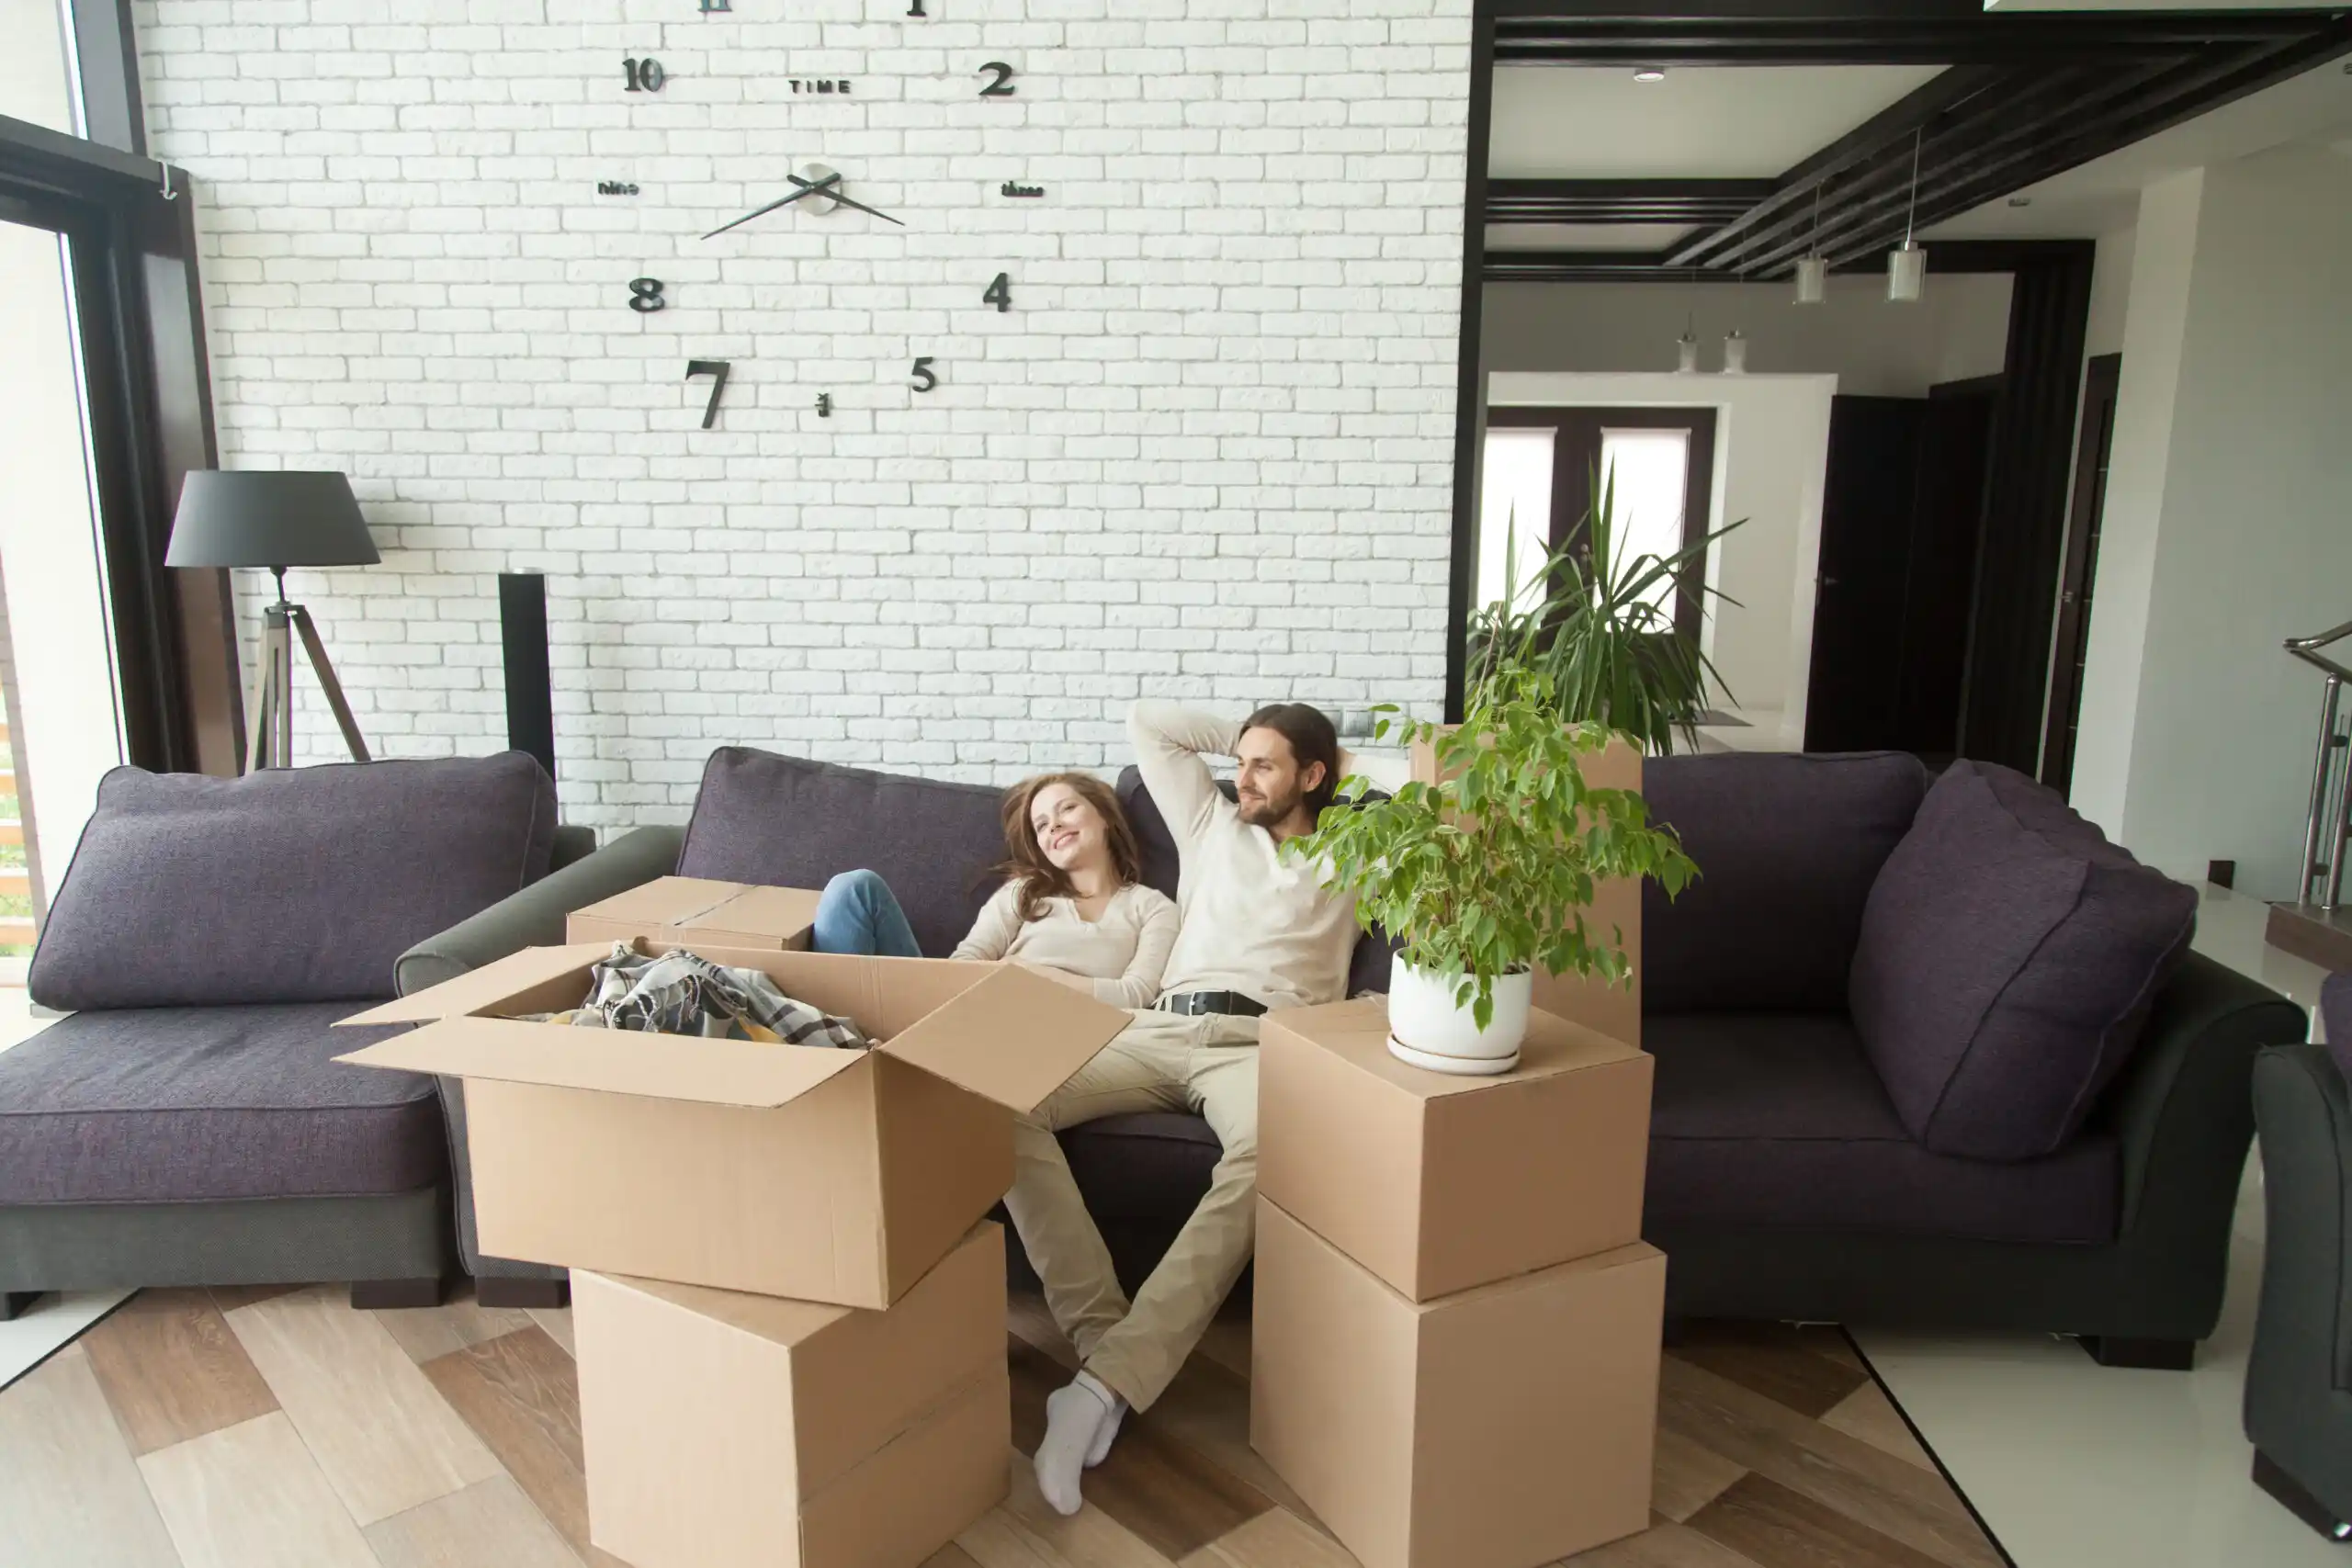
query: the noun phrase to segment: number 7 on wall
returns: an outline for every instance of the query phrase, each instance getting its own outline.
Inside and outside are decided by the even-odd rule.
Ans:
[[[701,423],[703,429],[713,428],[723,391],[729,374],[730,363],[727,361],[691,359],[684,378],[690,379],[702,374],[713,377],[713,387]]]

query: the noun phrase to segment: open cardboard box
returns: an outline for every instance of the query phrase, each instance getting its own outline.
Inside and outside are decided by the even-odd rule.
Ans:
[[[693,1568],[755,1562],[798,1568],[916,1568],[1006,1495],[1012,1439],[1004,1323],[1004,1241],[1000,1228],[984,1222],[888,1311],[877,1313],[579,1270],[571,1278],[591,1540],[639,1568]]]
[[[741,950],[801,950],[808,948],[820,894],[811,890],[665,875],[570,913],[565,939],[571,943],[639,940]]]
[[[514,1016],[578,1007],[609,942],[525,950],[465,976],[342,1021],[356,1026],[420,1021],[425,1026],[337,1058],[352,1064],[464,1078],[479,1247],[495,1256],[853,1306],[887,1308],[958,1243],[1012,1182],[1012,1116],[1033,1109],[1131,1021],[1130,1015],[1014,965],[693,947],[713,963],[763,971],[789,996],[854,1021],[879,1043],[867,1052],[529,1023]]]

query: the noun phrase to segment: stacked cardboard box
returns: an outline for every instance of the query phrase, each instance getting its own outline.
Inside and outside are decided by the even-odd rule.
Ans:
[[[763,970],[788,995],[856,1021],[877,1043],[867,1052],[551,1027],[520,1016],[577,1006],[612,937],[529,951],[345,1021],[424,1025],[340,1059],[465,1079],[477,1234],[484,1252],[571,1268],[592,1540],[639,1568],[699,1568],[723,1562],[915,1568],[1005,1494],[1010,1438],[1005,1356],[1003,1237],[983,1216],[1012,1182],[1012,1117],[1037,1104],[1128,1022],[1128,1015],[1016,967],[644,941],[648,952],[683,945],[719,964]]]
[[[1652,1061],[1626,1043],[1539,1010],[1514,1071],[1487,1079],[1429,1074],[1388,1055],[1385,1003],[1368,1000],[1268,1015],[1261,1038],[1260,1193],[1252,1365],[1251,1443],[1367,1568],[1533,1568],[1645,1528],[1648,1515],[1665,1270],[1663,1256],[1639,1240]]]
[[[820,895],[814,891],[676,876],[662,877],[569,914],[565,939],[571,943],[644,940],[701,948],[802,950],[808,948]]]

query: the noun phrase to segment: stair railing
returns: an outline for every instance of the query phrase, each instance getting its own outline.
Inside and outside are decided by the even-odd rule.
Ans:
[[[2347,846],[2352,843],[2352,769],[2345,765],[2352,748],[2339,724],[2344,686],[2352,679],[2352,670],[2321,651],[2352,636],[2352,620],[2315,636],[2286,639],[2283,646],[2290,655],[2323,671],[2328,676],[2324,691],[2297,901],[2332,910],[2341,905]]]

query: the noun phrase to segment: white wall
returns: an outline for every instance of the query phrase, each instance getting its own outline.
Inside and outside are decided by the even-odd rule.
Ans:
[[[7,39],[7,47],[0,50],[0,114],[70,134],[75,133],[74,112],[60,0],[0,0],[0,39]]]
[[[1866,395],[1922,397],[1932,383],[1997,374],[2004,363],[2011,280],[2007,274],[1933,275],[1922,300],[1910,306],[1889,303],[1882,276],[1834,276],[1823,305],[1794,305],[1791,284],[1503,284],[1488,286],[1483,296],[1482,352],[1486,371],[1635,373],[1675,370],[1677,338],[1694,321],[1704,371],[1721,368],[1723,337],[1736,327],[1749,339],[1748,369],[1758,374],[1836,374],[1842,392]]]
[[[2136,228],[2126,227],[2097,238],[2092,288],[2086,329],[2086,357],[2121,352],[2136,241]]]
[[[1708,649],[1738,707],[1802,741],[1830,404],[1839,378],[1830,376],[1564,375],[1497,373],[1487,377],[1487,406],[1708,406],[1716,409],[1716,476],[1712,513],[1717,524],[1747,520],[1714,547],[1708,580],[1737,604],[1714,601]]]
[[[1389,699],[1431,712],[1442,694],[1471,0],[1180,0],[1144,14],[1101,0],[955,0],[922,21],[864,0],[741,3],[726,17],[588,0],[523,6],[435,0],[368,11],[340,0],[137,1],[152,144],[198,180],[209,333],[224,463],[348,468],[386,554],[382,567],[293,578],[318,615],[370,738],[391,754],[489,750],[503,741],[492,574],[503,569],[548,573],[563,798],[574,821],[680,816],[712,746],[729,741],[966,778],[1124,760],[1123,705],[1144,689],[1237,705],[1283,694],[1340,706]],[[815,160],[845,171],[848,193],[907,220],[784,211],[710,242],[697,235],[785,193],[784,174]],[[682,380],[690,356],[733,361],[717,429],[697,429],[709,382]],[[301,756],[333,757],[335,738],[306,681],[298,686]],[[653,55],[669,73],[660,94],[625,93],[622,59]],[[632,276],[663,278],[669,309],[643,316],[624,308]],[[979,98],[983,61],[1014,65],[1015,96]],[[794,96],[789,77],[850,79],[851,95]],[[937,391],[909,389],[914,355],[936,357]],[[1009,314],[980,301],[997,271],[1012,275]],[[1044,186],[1044,199],[1002,198],[1005,180]],[[637,181],[638,197],[598,197],[598,180]]]
[[[2124,342],[2117,434],[2086,665],[2075,801],[2142,857],[2177,874],[2200,874],[2208,859],[2235,859],[2241,888],[2264,898],[2292,894],[2321,678],[2288,659],[2278,643],[2352,616],[2352,155],[2303,144],[2177,176],[2143,192]]]

